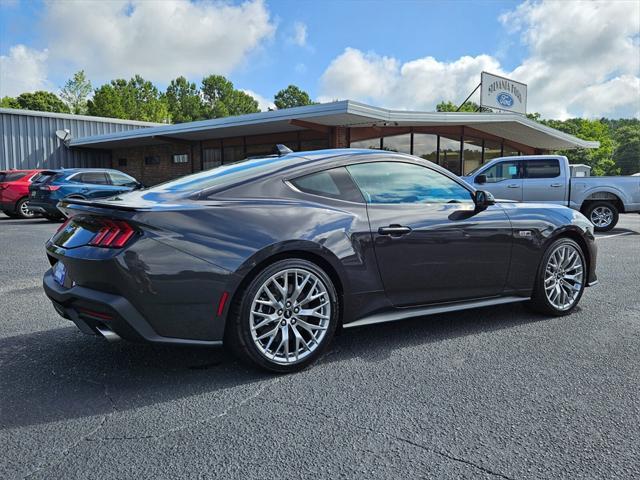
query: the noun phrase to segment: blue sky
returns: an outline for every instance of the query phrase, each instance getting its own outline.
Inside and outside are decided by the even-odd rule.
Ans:
[[[115,77],[128,77],[138,72],[163,89],[171,78],[184,74],[195,83],[208,73],[225,74],[238,87],[252,92],[265,108],[276,91],[293,82],[319,101],[350,98],[392,108],[430,110],[442,99],[461,101],[478,81],[480,70],[511,76],[530,85],[530,111],[541,111],[546,117],[591,116],[637,116],[640,111],[640,2],[621,0],[616,2],[474,1],[273,1],[249,0],[245,2],[150,0],[76,1],[56,2],[0,0],[0,95],[42,88],[57,90],[73,72],[83,67],[95,87]]]

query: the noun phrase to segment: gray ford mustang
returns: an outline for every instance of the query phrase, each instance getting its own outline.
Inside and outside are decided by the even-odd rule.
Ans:
[[[330,342],[337,328],[358,326],[444,312],[523,301],[546,315],[566,315],[577,306],[585,287],[595,283],[596,250],[592,224],[580,213],[562,206],[494,201],[489,193],[477,190],[436,164],[408,155],[371,150],[344,149],[280,154],[245,161],[194,174],[150,188],[102,200],[67,200],[58,205],[68,219],[45,246],[51,267],[44,275],[44,289],[59,314],[75,323],[84,332],[114,339],[200,346],[228,345],[241,357],[260,367],[281,373],[302,368],[317,359]]]

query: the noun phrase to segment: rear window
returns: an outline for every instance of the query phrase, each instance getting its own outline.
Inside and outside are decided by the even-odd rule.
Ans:
[[[296,188],[303,192],[320,196],[355,202],[363,202],[362,196],[351,178],[343,167],[333,169],[319,172],[299,177],[290,181]]]
[[[190,175],[171,181],[160,184],[148,189],[146,191],[160,193],[164,192],[173,193],[192,193],[213,188],[218,189],[246,181],[277,170],[283,167],[303,161],[304,157],[288,157],[265,157],[257,159],[246,160]]]
[[[547,160],[525,161],[525,178],[554,178],[560,176],[560,167],[558,159],[551,159]]]
[[[53,179],[58,178],[62,175],[61,174],[57,172],[42,172],[38,174],[32,179],[32,183],[48,183],[52,181]]]
[[[26,176],[26,172],[7,172],[3,174],[0,174],[0,182],[10,182],[17,181],[25,177]]]

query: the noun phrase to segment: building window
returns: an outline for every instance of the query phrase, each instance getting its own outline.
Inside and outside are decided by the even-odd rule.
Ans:
[[[184,163],[188,163],[189,161],[189,155],[185,153],[186,154],[174,154],[173,157],[173,163],[175,164]]]
[[[370,139],[352,142],[350,144],[350,148],[369,149],[381,149],[381,143],[382,139],[379,137]]]
[[[520,151],[515,148],[508,146],[505,142],[503,156],[507,157],[508,156],[518,156],[521,154]]]
[[[485,140],[484,147],[483,162],[486,163],[490,161],[495,158],[502,157],[502,146],[500,142],[493,141],[489,140]]]
[[[225,146],[223,149],[223,164],[233,163],[245,159],[246,157],[244,153],[244,148],[241,144],[236,146]]]
[[[465,175],[474,170],[481,165],[482,161],[483,140],[466,137],[464,141],[464,149],[463,153],[464,165],[463,173]]]
[[[273,154],[274,152],[275,144],[270,143],[266,144],[262,144],[246,145],[246,158],[256,157],[260,157]]]
[[[127,165],[127,159],[125,158],[119,158],[118,161],[118,166],[121,167],[126,167]]]
[[[440,145],[439,164],[450,171],[460,176],[460,139],[456,139],[440,136]]]
[[[144,159],[144,163],[146,166],[155,165],[159,165],[160,163],[160,157],[158,156],[146,156]]]
[[[396,152],[407,153],[411,154],[411,133],[406,134],[384,137],[382,146],[383,150]]]
[[[203,170],[207,170],[218,167],[222,164],[222,153],[220,148],[207,148],[203,150]]]
[[[412,154],[437,164],[438,140],[437,135],[418,133],[413,133],[413,150]]]

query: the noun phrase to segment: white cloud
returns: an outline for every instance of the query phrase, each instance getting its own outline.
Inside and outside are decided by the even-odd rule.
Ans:
[[[432,57],[425,57],[402,64],[394,58],[378,56],[374,53],[364,53],[356,49],[348,48],[332,62],[321,77],[321,102],[337,98],[345,99],[349,98],[372,102],[386,107],[403,109],[430,110],[441,100],[448,99],[461,101],[474,89],[478,82],[481,71],[486,70],[496,73],[503,73],[498,61],[487,55],[473,57],[465,56],[453,62],[441,62]]]
[[[291,42],[301,47],[306,46],[307,42],[307,26],[304,22],[296,21],[293,25],[293,33],[290,39]]]
[[[432,110],[440,100],[462,101],[477,84],[482,70],[509,76],[529,84],[529,111],[537,111],[550,118],[566,118],[570,116],[620,116],[639,115],[640,109],[640,2],[535,2],[527,1],[499,18],[509,32],[519,35],[529,54],[522,63],[511,71],[504,71],[498,59],[488,55],[466,56],[447,63],[427,56],[403,64],[393,57],[384,57],[350,48],[333,60],[322,76],[320,84],[321,100],[352,98],[395,108]]]
[[[43,31],[49,42],[50,57],[66,72],[79,68],[84,68],[92,78],[109,79],[116,77],[129,77],[137,73],[150,80],[165,82],[178,75],[197,76],[211,73],[227,74],[242,64],[250,53],[258,48],[273,35],[276,28],[262,0],[250,0],[238,5],[233,5],[226,2],[168,0],[157,2],[138,0],[114,0],[107,2],[48,2],[43,23]]]
[[[40,51],[29,48],[22,44],[18,44],[10,48],[8,55],[4,55],[0,56],[0,97],[7,96],[15,96],[25,92],[32,92],[38,90],[49,89],[49,84],[47,78],[47,70],[46,65],[48,54],[47,50]]]
[[[270,109],[275,110],[275,105],[272,101],[261,95],[251,90],[245,89],[240,89],[245,93],[253,97],[258,103],[259,107],[261,111],[266,111]]]

